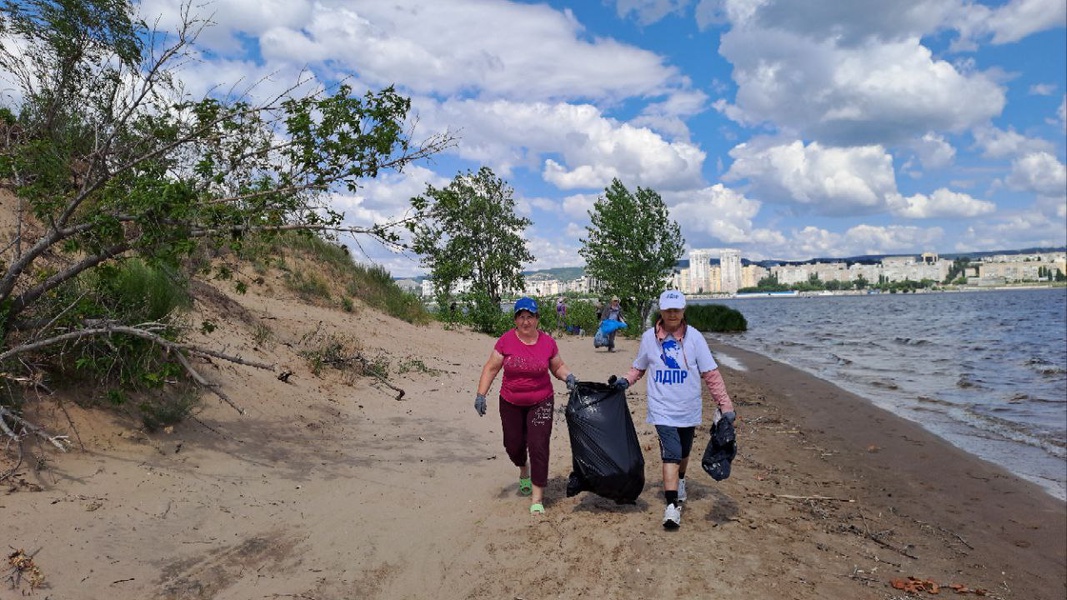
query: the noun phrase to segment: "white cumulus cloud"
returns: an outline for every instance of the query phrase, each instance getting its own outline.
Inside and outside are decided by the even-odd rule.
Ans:
[[[773,230],[753,228],[753,219],[760,211],[761,203],[747,198],[741,193],[726,187],[722,183],[701,189],[664,195],[664,199],[670,206],[671,218],[679,223],[683,236],[692,247],[755,244],[781,244],[785,237]]]
[[[886,197],[897,190],[891,158],[880,145],[845,148],[827,147],[814,142],[806,146],[798,140],[788,144],[765,146],[761,144],[740,144],[729,152],[735,161],[723,177],[726,181],[748,180],[752,191],[748,195],[762,200],[803,205],[818,213],[827,214],[859,214],[875,212],[884,208]]]
[[[1067,196],[1067,166],[1049,153],[1045,152],[1038,152],[1028,154],[1015,160],[1012,165],[1012,170],[1005,182],[1012,188],[1030,191],[1042,196],[1057,197]]]
[[[955,192],[944,188],[940,188],[931,194],[917,194],[906,197],[899,194],[894,194],[889,197],[889,206],[892,214],[909,219],[919,219],[953,217],[968,218],[993,213],[996,209],[996,205],[988,201],[976,199],[967,194]]]

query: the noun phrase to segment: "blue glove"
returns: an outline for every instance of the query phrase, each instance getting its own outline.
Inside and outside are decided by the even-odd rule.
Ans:
[[[574,392],[575,389],[578,383],[577,377],[572,373],[567,376],[565,381],[569,392]]]
[[[486,412],[487,408],[487,404],[485,396],[481,394],[477,394],[474,405],[477,412],[480,416],[484,416]]]
[[[620,377],[612,374],[608,380],[608,385],[613,386],[619,389],[625,390],[629,387],[630,383],[625,377]]]
[[[733,425],[736,417],[735,412],[730,411],[722,414],[722,418],[724,419],[732,425]]]

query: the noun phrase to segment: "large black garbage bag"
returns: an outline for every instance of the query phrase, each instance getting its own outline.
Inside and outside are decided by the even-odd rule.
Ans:
[[[565,411],[573,459],[573,470],[567,484],[566,496],[571,497],[583,491],[588,491],[622,504],[633,504],[644,488],[644,461],[640,445],[625,397],[625,391],[603,383],[580,381],[571,395]]]
[[[729,477],[733,460],[736,456],[737,452],[735,428],[726,418],[720,418],[712,427],[710,440],[705,450],[702,460],[702,467],[715,481],[721,481]]]

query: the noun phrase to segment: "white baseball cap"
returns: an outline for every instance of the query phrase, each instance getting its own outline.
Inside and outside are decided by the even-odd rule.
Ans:
[[[659,302],[659,306],[660,310],[677,309],[684,309],[686,305],[686,300],[684,294],[677,290],[667,290],[660,295]]]

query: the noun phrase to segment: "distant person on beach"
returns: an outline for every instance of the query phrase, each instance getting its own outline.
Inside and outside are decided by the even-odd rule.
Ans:
[[[565,298],[561,295],[556,302],[556,328],[558,332],[563,332],[566,328],[566,319],[567,307]]]
[[[600,321],[611,319],[621,322],[625,322],[622,315],[620,300],[619,296],[613,296],[609,305],[604,308],[601,312]],[[608,352],[614,352],[615,344],[615,339],[617,331],[613,330],[607,336],[608,340],[607,349]]]
[[[643,333],[637,355],[627,375],[610,377],[609,383],[625,390],[650,371],[652,375],[647,383],[647,421],[655,426],[659,437],[664,491],[666,504],[662,525],[669,530],[680,527],[682,505],[687,499],[685,479],[696,426],[702,423],[701,381],[705,382],[718,408],[714,419],[725,418],[732,424],[735,418],[734,408],[719,370],[702,333],[686,323],[684,313],[686,302],[685,296],[677,290],[667,290],[661,294],[659,301],[660,317],[655,325]]]
[[[504,447],[510,459],[519,469],[518,491],[522,495],[531,497],[530,514],[544,514],[543,491],[547,484],[550,442],[554,412],[554,393],[550,375],[566,382],[568,390],[573,390],[578,380],[561,358],[556,341],[548,334],[539,329],[539,309],[535,300],[523,296],[514,305],[514,327],[499,338],[481,372],[476,394],[475,407],[480,416],[484,416],[487,409],[486,396],[497,374],[503,369],[499,400],[499,405]]]

